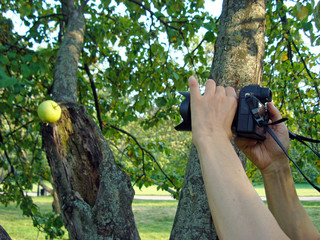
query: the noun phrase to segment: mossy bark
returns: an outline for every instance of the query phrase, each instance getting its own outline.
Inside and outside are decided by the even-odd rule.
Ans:
[[[216,81],[218,85],[231,86],[235,88],[238,92],[243,86],[251,84],[259,84],[262,76],[263,60],[264,56],[265,12],[265,0],[224,0],[222,12],[219,26],[218,37],[215,44],[214,57],[210,74],[210,78]],[[216,232],[211,217],[202,178],[198,155],[194,147],[193,147],[189,158],[180,200],[171,235],[171,239],[217,239]],[[244,163],[246,158],[239,150],[235,150],[239,153],[241,161]]]

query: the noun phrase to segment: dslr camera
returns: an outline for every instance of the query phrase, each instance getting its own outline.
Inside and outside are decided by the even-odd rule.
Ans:
[[[239,96],[239,101],[237,111],[232,125],[232,129],[236,132],[237,136],[245,137],[260,140],[264,140],[266,136],[266,132],[264,127],[262,126],[262,122],[266,124],[269,120],[269,115],[266,107],[265,106],[266,102],[272,102],[272,93],[270,89],[261,87],[258,85],[248,85],[241,89]],[[191,120],[190,97],[190,92],[180,92],[185,98],[180,107],[180,114],[183,120],[184,121],[177,126],[174,128],[179,131],[191,131]]]

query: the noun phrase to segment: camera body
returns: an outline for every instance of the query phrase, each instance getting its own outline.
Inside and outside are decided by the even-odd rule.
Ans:
[[[259,105],[264,104],[272,101],[272,94],[270,88],[263,88],[258,85],[248,85],[241,89],[239,95],[239,99],[238,108],[235,117],[233,121],[232,128],[238,136],[261,140],[265,140],[265,130],[263,127],[259,127],[252,112],[252,109],[255,109],[260,118],[267,122],[268,122],[269,118],[268,112],[264,107],[260,109]],[[179,131],[191,131],[191,120],[190,97],[190,92],[180,92],[184,97],[185,95],[185,100],[181,103],[180,108],[180,114],[184,121],[174,128]],[[254,97],[252,98],[257,100],[248,102],[248,96]]]
[[[239,100],[237,112],[233,123],[233,127],[235,130],[238,136],[244,137],[261,140],[265,140],[265,130],[263,127],[259,127],[251,111],[253,109],[258,109],[259,111],[258,113],[264,121],[268,122],[269,118],[269,115],[264,105],[261,107],[259,107],[260,104],[264,104],[272,101],[272,94],[270,88],[263,88],[258,85],[248,85],[241,89],[239,96]],[[258,101],[253,101],[249,106],[247,98],[249,96],[253,96]]]

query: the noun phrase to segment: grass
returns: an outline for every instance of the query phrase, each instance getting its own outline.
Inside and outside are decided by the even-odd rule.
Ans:
[[[169,239],[170,234],[173,223],[176,210],[178,202],[176,201],[161,201],[139,200],[134,200],[133,205],[133,209],[135,217],[136,223],[140,236],[142,240],[147,239],[161,240],[165,240]]]
[[[133,207],[136,223],[138,229],[142,240],[149,239],[158,240],[169,239],[170,233],[174,219],[178,201],[163,201],[141,200],[134,200]],[[13,240],[40,240],[45,239],[45,235],[33,227],[31,219],[23,216],[22,217],[21,210],[12,204],[7,207],[0,205],[0,223],[9,233]],[[303,205],[317,228],[320,232],[320,201],[302,201]],[[52,197],[50,196],[32,198],[34,201],[40,208],[44,212],[51,210]],[[299,196],[320,196],[319,193],[315,192],[305,184],[301,185],[297,185],[297,189]],[[147,189],[142,188],[142,190],[136,189],[136,195],[170,195],[164,191],[157,191],[156,187],[152,187]],[[264,190],[262,185],[255,185],[256,189],[261,196],[264,196]],[[67,233],[63,239],[68,239]]]
[[[139,196],[170,196],[170,193],[166,191],[161,190],[157,190],[157,186],[151,186],[147,188],[146,187],[142,187],[141,189],[134,187],[135,190],[135,194]],[[298,196],[303,197],[320,197],[320,194],[313,187],[308,184],[298,184],[294,185],[296,186]],[[265,197],[265,192],[263,184],[254,184],[254,186],[257,192],[261,197]]]
[[[147,239],[162,240],[169,239],[170,233],[174,218],[178,202],[176,201],[163,201],[141,200],[134,200],[133,204],[133,208],[136,224],[142,240]],[[12,204],[7,207],[0,205],[0,225],[2,225],[9,234],[13,240],[34,240],[38,239],[40,240],[45,239],[45,235],[33,227],[32,220],[29,218],[22,216],[21,210]],[[33,198],[34,202],[39,206],[43,212],[50,211],[52,200],[52,196],[47,196],[45,197],[37,197]],[[68,239],[67,232],[63,238],[64,239]]]
[[[170,196],[170,193],[166,191],[162,190],[157,190],[157,186],[151,186],[147,188],[146,187],[142,187],[140,190],[138,187],[134,186],[135,194],[135,195],[140,196]]]
[[[320,197],[319,191],[318,193],[311,185],[307,184],[295,184],[296,189],[299,197]],[[265,197],[265,193],[263,184],[254,184],[254,186],[257,192],[261,197]]]
[[[23,216],[21,210],[14,203],[6,207],[0,204],[0,224],[9,234],[13,240],[34,240],[38,239],[40,240],[45,239],[45,234],[37,230],[33,225],[31,218]],[[53,199],[50,195],[45,197],[37,197],[33,198],[34,203],[38,205],[42,213],[51,211],[51,206]],[[64,239],[68,239],[68,236],[66,232]]]

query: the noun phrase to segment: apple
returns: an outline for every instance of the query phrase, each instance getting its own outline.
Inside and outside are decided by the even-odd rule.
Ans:
[[[59,120],[61,116],[61,109],[59,105],[55,102],[51,100],[47,100],[43,102],[38,106],[38,110],[37,110],[39,118],[44,122],[49,123],[53,123]]]

